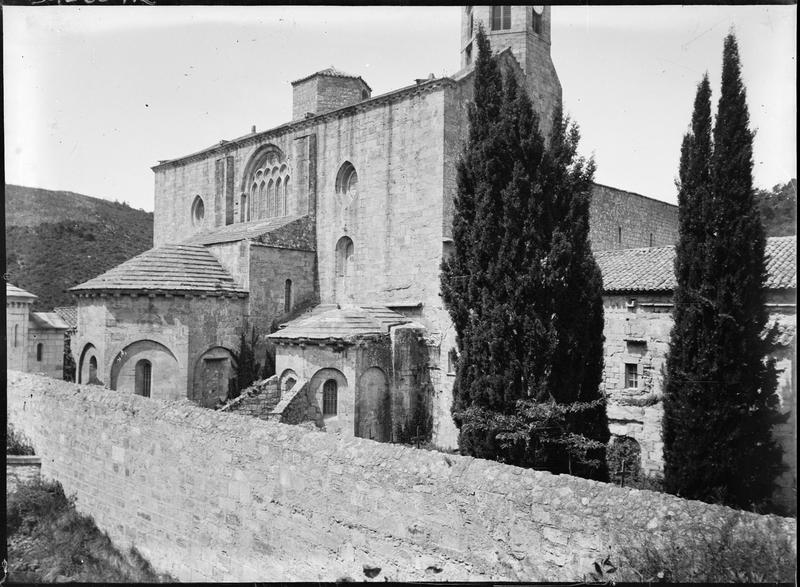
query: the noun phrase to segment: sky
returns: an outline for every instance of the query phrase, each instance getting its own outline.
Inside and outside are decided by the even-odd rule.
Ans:
[[[6,183],[73,192],[127,202],[134,207],[153,211],[153,165],[251,132],[252,125],[263,131],[291,120],[291,81],[330,66],[363,77],[377,95],[408,85],[418,78],[455,74],[459,67],[461,7],[141,6],[91,6],[3,7],[3,44],[5,172]],[[752,125],[756,132],[754,147],[754,184],[765,189],[796,176],[796,5],[754,6],[646,6],[590,7],[554,6],[551,55],[562,84],[565,110],[581,127],[581,154],[596,157],[595,181],[673,203],[681,140],[688,127],[696,86],[706,70],[711,78],[713,109],[718,101],[723,41],[732,26],[737,36]]]

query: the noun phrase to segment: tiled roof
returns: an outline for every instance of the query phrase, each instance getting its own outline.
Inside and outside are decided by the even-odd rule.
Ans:
[[[211,232],[199,234],[190,238],[185,242],[188,244],[200,244],[204,245],[217,244],[247,239],[254,239],[286,225],[298,219],[302,216],[294,215],[253,221],[245,223],[236,223],[225,226]]]
[[[410,322],[405,316],[381,306],[355,307],[356,306],[342,307],[324,305],[316,307],[306,314],[288,323],[285,327],[269,336],[272,340],[307,340],[311,341],[332,340],[350,340],[360,335],[379,334],[389,333],[389,327]]]
[[[55,312],[35,312],[30,314],[30,318],[34,323],[36,327],[41,328],[50,329],[67,330],[71,327]]]
[[[75,292],[97,290],[154,291],[172,291],[189,292],[238,293],[244,291],[234,281],[232,277],[206,248],[200,245],[182,244],[174,244],[151,249],[95,278],[72,288]]]
[[[12,297],[17,298],[26,298],[32,300],[39,297],[7,282],[6,285],[6,293],[7,299]]]
[[[604,291],[672,291],[675,287],[674,264],[675,250],[673,246],[666,247],[613,250],[596,252],[595,256],[602,272]],[[796,254],[796,235],[786,237],[772,237],[767,239],[766,251],[768,275],[766,285],[766,289],[791,289],[796,288],[797,259]]]
[[[68,324],[71,329],[77,328],[77,306],[71,306],[69,307],[57,307],[53,310],[62,320]]]
[[[371,89],[365,81],[359,76],[340,71],[332,66],[330,67],[316,72],[294,81],[290,84],[295,85],[316,76],[337,77],[355,79],[360,79],[367,87],[371,92]]]

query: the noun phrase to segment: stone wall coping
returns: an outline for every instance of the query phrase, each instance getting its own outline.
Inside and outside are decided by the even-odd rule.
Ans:
[[[34,465],[41,466],[41,457],[37,455],[6,455],[7,466],[25,466]]]
[[[253,397],[255,394],[255,385],[269,385],[273,383],[277,383],[278,379],[278,375],[273,375],[265,380],[261,380],[253,383],[251,387],[242,391],[239,396],[228,402],[217,410],[215,411],[225,412],[241,403],[246,399]]]

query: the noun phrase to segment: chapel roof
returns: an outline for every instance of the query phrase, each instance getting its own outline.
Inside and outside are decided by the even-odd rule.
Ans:
[[[677,284],[674,271],[675,246],[596,251],[595,257],[601,270],[604,292],[661,291],[665,292],[674,290]],[[767,259],[767,279],[765,288],[775,290],[796,288],[797,259],[796,254],[796,236],[768,237],[765,252]]]
[[[162,291],[194,293],[237,294],[246,292],[235,283],[234,279],[223,267],[214,255],[201,245],[195,244],[171,244],[149,250],[70,290],[76,292],[103,290],[157,292]]]
[[[390,327],[411,322],[408,318],[383,306],[351,306],[321,305],[314,308],[309,312],[290,322],[283,328],[267,337],[273,340],[280,341],[350,341],[358,336],[389,333]]]
[[[360,80],[371,92],[371,89],[367,83],[359,76],[347,73],[330,66],[330,67],[316,72],[299,79],[291,82],[291,85],[295,85],[303,82],[316,76],[333,77],[356,79]]]
[[[71,327],[55,312],[34,312],[30,314],[30,319],[37,328],[46,329],[67,330]]]
[[[78,320],[77,311],[77,306],[70,306],[68,307],[57,307],[53,310],[64,322],[68,324],[71,329],[77,328],[77,318]]]
[[[23,298],[33,300],[39,297],[8,282],[7,281],[6,285],[6,295],[7,299],[14,298],[18,299]]]
[[[287,225],[303,217],[300,215],[291,215],[289,216],[279,217],[257,220],[244,223],[236,223],[221,227],[210,232],[196,235],[186,241],[187,244],[199,244],[203,245],[218,244],[248,239],[256,239],[277,229]]]

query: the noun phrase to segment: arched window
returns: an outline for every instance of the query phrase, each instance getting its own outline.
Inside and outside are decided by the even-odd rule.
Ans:
[[[287,176],[284,181],[283,188],[283,196],[282,211],[281,215],[285,217],[288,213],[288,202],[289,184],[290,178]]]
[[[618,226],[618,244],[621,244],[622,242],[622,230],[621,226]]]
[[[335,271],[335,295],[337,303],[344,302],[348,297],[352,291],[353,270],[354,246],[352,239],[344,235],[338,242],[336,246]]]
[[[652,247],[654,246],[654,238],[653,233],[650,233],[649,238],[649,246]]]
[[[279,177],[276,182],[275,195],[273,201],[273,205],[271,209],[271,216],[274,217],[278,216],[278,202],[282,196],[282,178]]]
[[[243,193],[241,196],[240,219],[240,222],[246,222],[250,221],[249,199],[247,194]]]
[[[192,222],[194,226],[198,226],[202,225],[204,217],[204,204],[202,199],[199,195],[194,198],[191,210]]]
[[[14,325],[14,333],[13,335],[14,347],[18,347],[19,346],[18,333],[18,325]]]
[[[292,304],[292,280],[288,278],[285,282],[284,303],[284,312],[286,313],[290,312]]]
[[[348,196],[350,200],[354,199],[357,195],[358,183],[358,175],[353,165],[348,160],[341,166],[337,175],[336,184],[336,190],[338,194],[344,195]]]
[[[36,347],[36,359],[37,363],[42,361],[43,349],[43,343],[38,343]]]
[[[328,379],[323,386],[323,416],[332,416],[337,414],[338,393],[337,382],[332,379]]]
[[[269,182],[267,190],[268,193],[266,211],[264,217],[270,217],[272,208],[275,198],[275,185],[272,179]]]
[[[254,183],[251,187],[250,199],[253,210],[252,216],[256,219],[260,218],[259,214],[260,198],[258,190],[258,184]]]
[[[259,192],[259,218],[264,218],[268,216],[268,209],[266,201],[268,196],[268,191],[266,181],[262,181],[260,185]]]
[[[151,393],[152,365],[150,361],[144,359],[139,361],[138,361],[135,367],[135,393],[144,397],[150,397]]]
[[[534,6],[532,12],[532,29],[534,33],[538,34],[542,34],[542,27],[544,7],[542,6]]]
[[[89,363],[89,378],[88,383],[92,383],[97,381],[97,360],[95,356],[91,356]]]

